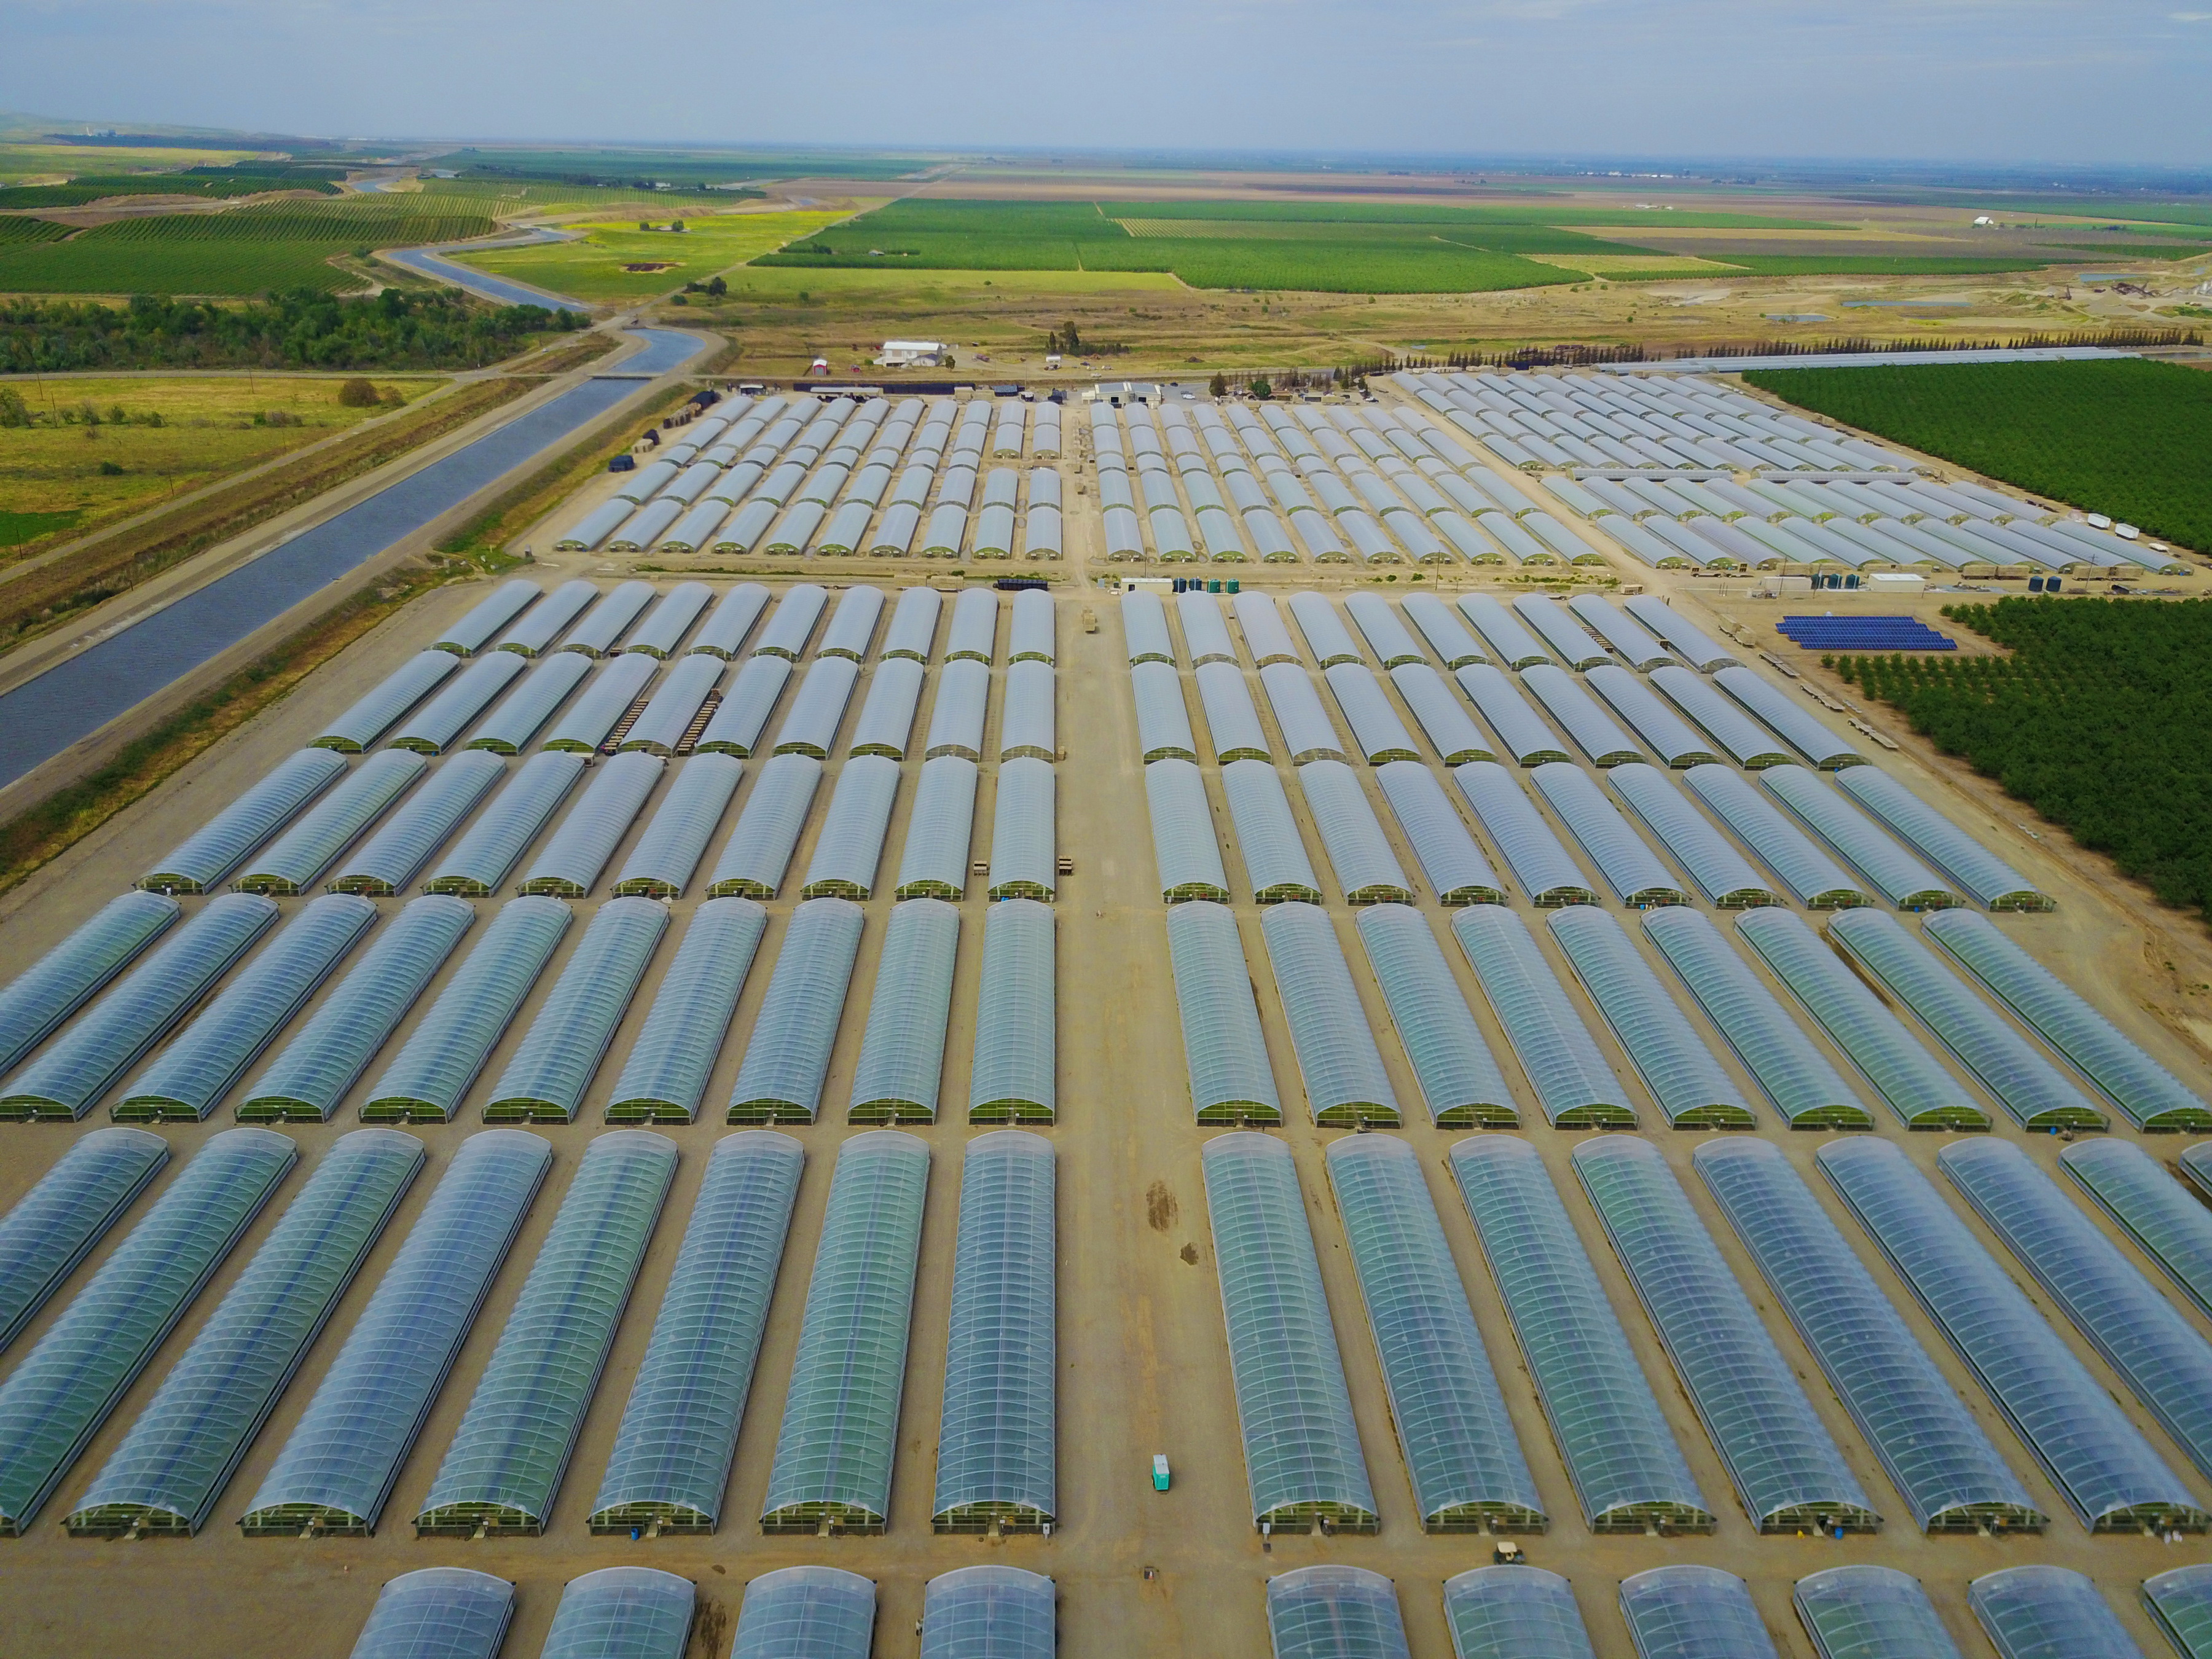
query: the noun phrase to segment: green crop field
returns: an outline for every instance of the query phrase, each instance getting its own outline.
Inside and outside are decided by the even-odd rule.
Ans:
[[[1328,219],[1285,211],[1276,204],[1207,203],[1066,203],[908,201],[898,201],[757,263],[797,268],[1125,271],[1173,274],[1194,287],[1385,293],[1462,292],[1570,283],[1581,279],[1576,272],[1518,257],[1522,252],[1620,254],[1640,251],[1534,222],[1517,209],[1511,218],[1479,219],[1469,210],[1407,208],[1411,218],[1389,217],[1371,205],[1352,204]],[[1275,212],[1246,214],[1247,206],[1275,207]]]
[[[59,185],[0,187],[0,209],[69,208],[113,198],[134,196],[185,196],[221,199],[286,191],[312,191],[322,196],[338,196],[339,185],[327,179],[279,173],[243,173],[225,169],[209,173],[82,175]]]
[[[2091,849],[2108,854],[2169,905],[2212,911],[2212,771],[2203,764],[2203,734],[2212,720],[2212,684],[2203,667],[2212,658],[2212,601],[2166,602],[2008,598],[1994,605],[1946,607],[1945,617],[2009,648],[2006,658],[1834,658],[1833,665],[1871,696],[1892,704],[1948,753],[1961,756]]]
[[[2212,374],[2138,358],[2090,362],[1809,368],[1747,373],[1745,380],[1792,402],[2049,497],[2133,522],[2152,534],[2199,550],[2212,550]]]
[[[328,292],[357,286],[360,279],[328,264],[331,256],[357,248],[421,244],[486,234],[495,227],[483,213],[411,206],[408,198],[367,197],[258,204],[218,212],[145,216],[111,222],[59,240],[17,240],[0,232],[0,293],[29,293],[248,295],[305,287]],[[0,219],[0,224],[42,222]]]
[[[28,216],[0,216],[0,245],[21,244],[59,240],[70,234],[69,227]]]
[[[669,230],[668,204],[663,204],[657,230],[639,230],[636,221],[575,226],[575,239],[456,255],[471,266],[573,298],[610,301],[652,298],[744,264],[796,238],[817,234],[844,216],[825,212],[751,212],[683,218],[684,232]],[[629,270],[629,265],[665,268]]]
[[[854,219],[835,233],[795,245],[759,264],[810,269],[937,269],[1169,272],[1193,287],[1385,294],[1449,293],[1567,284],[1599,274],[1617,281],[1680,276],[1668,253],[1589,233],[1628,235],[1632,209],[1534,204],[1461,206],[1359,202],[981,202],[907,198]],[[1853,255],[1848,252],[1778,256],[1708,255],[1713,268],[1762,275],[1975,275],[2042,264],[2042,256],[1991,260]],[[1692,230],[1839,230],[1819,222],[1729,213],[1671,212],[1648,216],[1651,234]]]

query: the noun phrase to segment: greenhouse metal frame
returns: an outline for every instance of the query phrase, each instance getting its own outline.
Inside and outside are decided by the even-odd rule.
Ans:
[[[1053,1579],[1018,1568],[990,1565],[958,1568],[930,1579],[926,1585],[920,1630],[920,1659],[1053,1659],[1057,1650],[1055,1589]]]
[[[21,1537],[298,1159],[297,1149],[288,1138],[264,1129],[240,1127],[210,1137],[0,1385],[0,1537]]]
[[[726,1136],[715,1143],[642,1358],[639,1363],[604,1477],[586,1524],[595,1534],[641,1528],[672,1534],[711,1533],[717,1526],[805,1157],[800,1143],[776,1132],[755,1130]]]
[[[253,850],[349,770],[343,758],[327,749],[308,748],[295,751],[216,814],[135,882],[134,886],[149,891],[195,894],[212,891]]]
[[[328,884],[331,890],[389,897],[404,892],[430,857],[507,775],[500,756],[480,749],[455,754],[437,769],[427,782],[380,829],[340,864]]]
[[[540,1654],[540,1659],[681,1659],[690,1644],[696,1604],[696,1589],[690,1580],[666,1571],[633,1565],[598,1569],[570,1580],[564,1588]]]
[[[815,1261],[760,1523],[764,1534],[881,1534],[886,1523],[930,1156],[927,1143],[900,1130],[871,1130],[845,1140],[840,1147]]]
[[[1484,905],[1462,908],[1454,917],[1451,928],[1547,1116],[1554,1128],[1632,1127],[1638,1121],[1588,1027],[1577,1014],[1530,932],[1516,914],[1501,906]]]
[[[1234,1131],[1206,1141],[1201,1158],[1255,1530],[1304,1530],[1318,1521],[1352,1533],[1373,1533],[1379,1524],[1291,1153],[1285,1144],[1254,1131]]]
[[[964,896],[968,879],[979,769],[975,761],[947,754],[922,763],[893,896],[902,901],[921,897],[957,900]]]
[[[994,900],[1018,898],[1050,902],[1056,896],[1058,879],[1056,853],[1056,775],[1053,765],[1032,757],[1006,761],[999,769],[993,812],[993,831],[988,867],[988,895]]]
[[[763,1003],[751,1030],[731,1097],[727,1121],[732,1124],[811,1123],[817,1117],[822,1089],[842,1014],[864,922],[860,907],[843,898],[805,900],[793,911]]]
[[[1745,1581],[1733,1574],[1709,1566],[1683,1564],[1662,1566],[1630,1576],[1620,1582],[1618,1595],[1620,1610],[1641,1659],[1778,1659],[1777,1650],[1759,1617]]]
[[[280,1396],[426,1161],[422,1142],[398,1131],[366,1127],[337,1139],[63,1522],[73,1536],[195,1534],[200,1530]]]
[[[870,1659],[877,1608],[875,1584],[858,1573],[822,1565],[797,1565],[765,1573],[747,1583],[738,1610],[731,1659]]]
[[[1819,1168],[2044,1468],[2084,1526],[2094,1532],[2206,1530],[2212,1519],[2018,1287],[1920,1173],[1888,1141],[1856,1138],[1824,1146],[1815,1156]]]
[[[694,754],[726,752],[747,759],[754,755],[769,719],[795,670],[791,661],[780,656],[757,654],[748,657],[694,745]]]
[[[1412,1146],[1391,1137],[1356,1136],[1333,1142],[1325,1158],[1373,1337],[1400,1446],[1404,1454],[1425,1532],[1544,1531],[1549,1524]]]
[[[675,1143],[651,1131],[617,1128],[590,1142],[414,1522],[417,1536],[541,1535],[678,1161]]]
[[[1655,1145],[1627,1137],[1608,1137],[1577,1146],[1569,1159],[1758,1531],[1765,1534],[1805,1530],[1870,1532],[1881,1522],[1770,1335]]]
[[[1523,1564],[1484,1567],[1462,1572],[1445,1581],[1443,1590],[1444,1614],[1456,1659],[1595,1659],[1570,1581],[1556,1574]]]
[[[167,1142],[145,1131],[108,1127],[83,1133],[0,1219],[0,1352],[20,1336],[52,1294],[94,1248],[170,1160]]]
[[[1244,759],[1271,763],[1272,752],[1243,671],[1232,664],[1216,662],[1198,666],[1194,674],[1211,745],[1217,763],[1225,768]]]
[[[1033,1133],[1008,1129],[968,1141],[964,1153],[932,1524],[939,1533],[1042,1532],[1056,1520],[1055,1158],[1050,1142]]]
[[[1923,1533],[2042,1532],[2049,1522],[1807,1186],[1771,1142],[1743,1139],[1699,1147],[1692,1161]]]
[[[1197,1122],[1204,1124],[1281,1123],[1282,1113],[1235,916],[1224,905],[1195,900],[1169,909],[1166,927],[1190,1090]]]
[[[634,751],[608,760],[543,848],[515,890],[519,894],[539,894],[579,898],[587,896],[665,771],[668,763],[657,756]]]
[[[2052,1565],[2033,1565],[2002,1570],[1969,1582],[1966,1601],[2001,1659],[2045,1659],[2045,1656],[2081,1656],[2081,1659],[2140,1659],[2140,1651],[2091,1580],[2079,1572]]]

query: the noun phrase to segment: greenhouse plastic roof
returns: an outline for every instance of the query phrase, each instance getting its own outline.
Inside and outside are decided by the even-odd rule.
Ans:
[[[823,1079],[842,1018],[865,917],[859,905],[841,898],[806,900],[794,909],[779,950],[777,962],[744,1051],[728,1109],[732,1123],[816,1121]]]
[[[1892,916],[1868,909],[1837,918],[1827,929],[1827,939],[1893,999],[1908,1007],[1926,1028],[2025,1128],[2045,1130],[2061,1127],[2103,1130],[2109,1123],[2105,1113],[2038,1052],[2020,1039],[2016,1030]]]
[[[900,903],[891,913],[878,963],[875,984],[883,994],[873,996],[850,1091],[849,1122],[934,1121],[937,1115],[960,927],[959,908],[944,900],[923,897]]]
[[[427,891],[487,896],[495,892],[587,769],[586,757],[577,753],[551,752],[534,756],[518,769],[433,871],[424,885]]]
[[[677,1147],[665,1136],[618,1128],[590,1141],[415,1522],[417,1535],[470,1535],[481,1526],[493,1534],[542,1533],[678,1162]]]
[[[550,1146],[535,1134],[497,1129],[473,1133],[464,1139],[240,1521],[247,1535],[296,1535],[311,1525],[340,1535],[364,1535],[374,1528],[427,1415],[554,1158]]]
[[[718,1522],[805,1159],[799,1142],[774,1131],[747,1131],[716,1140],[645,1352],[640,1362],[588,1525],[597,1533],[656,1524],[663,1533],[709,1532]]]
[[[1342,1138],[1329,1146],[1326,1160],[1376,1344],[1398,1439],[1406,1456],[1423,1526],[1431,1532],[1544,1528],[1546,1516],[1413,1150],[1404,1141],[1381,1136]]]
[[[290,1139],[264,1129],[241,1127],[210,1136],[0,1385],[0,1536],[21,1536],[298,1158]]]
[[[1202,1161],[1255,1522],[1301,1530],[1311,1518],[1328,1517],[1344,1531],[1373,1531],[1378,1522],[1291,1153],[1285,1144],[1251,1131],[1216,1135],[1203,1146]]]
[[[0,1351],[19,1336],[65,1279],[88,1255],[170,1159],[168,1145],[156,1135],[132,1128],[112,1127],[91,1131],[76,1139],[63,1157],[0,1218]]]
[[[1194,675],[1215,759],[1224,767],[1241,760],[1269,761],[1272,757],[1267,739],[1259,720],[1243,672],[1232,665],[1219,663],[1199,666]]]
[[[695,744],[695,752],[725,751],[745,757],[753,755],[768,720],[794,670],[789,660],[778,655],[756,655],[749,657]]]
[[[1169,945],[1193,1103],[1200,1123],[1237,1121],[1279,1123],[1281,1111],[1234,915],[1224,906],[1203,901],[1173,906],[1166,915]]]
[[[512,1056],[484,1108],[485,1121],[573,1121],[668,921],[668,908],[647,899],[616,898],[600,905]]]
[[[12,1068],[183,916],[183,907],[172,896],[133,890],[115,897],[0,990],[0,1073]]]
[[[2202,1132],[2212,1129],[2212,1108],[1989,920],[1976,912],[1960,910],[1929,919],[1922,933],[1981,988],[2033,1030],[2125,1114],[2139,1129]]]
[[[1949,1127],[1976,1130],[1988,1128],[1990,1115],[1972,1091],[1942,1066],[1898,1015],[1831,951],[1814,931],[1794,914],[1778,908],[1746,915],[1737,924],[1740,934],[1907,1127]]]
[[[2061,1152],[2059,1164],[2208,1316],[2212,1316],[2212,1213],[2138,1146],[2126,1140],[2103,1139],[2078,1143]]]
[[[377,1079],[362,1111],[367,1121],[449,1121],[573,920],[568,905],[550,898],[521,898],[505,904]]]
[[[495,1659],[513,1616],[514,1586],[491,1574],[455,1566],[416,1569],[386,1581],[351,1652],[350,1659]]]
[[[2010,1568],[1972,1580],[1968,1586],[1967,1602],[2002,1659],[2139,1659],[2140,1652],[2090,1578],[2065,1568],[2039,1565]]]
[[[309,748],[295,752],[222,810],[136,881],[144,890],[191,893],[210,891],[253,850],[348,770],[344,761],[331,750]]]
[[[1612,1136],[1577,1146],[1571,1162],[1662,1339],[1757,1529],[1765,1532],[1835,1528],[1870,1531],[1881,1522],[1745,1294],[1729,1271],[1656,1147],[1646,1140]]]
[[[991,905],[986,915],[969,1105],[969,1122],[1052,1122],[1056,1114],[1055,921],[1050,905],[1019,897]]]
[[[1923,1532],[1964,1532],[1990,1526],[2040,1531],[2048,1522],[1804,1182],[1771,1142],[1735,1139],[1699,1147],[1692,1159],[1698,1170]]]
[[[1886,1141],[1856,1139],[1830,1143],[1815,1154],[1818,1165],[2038,1458],[2082,1522],[2093,1530],[2130,1530],[2144,1526],[2203,1530],[2209,1519],[2188,1490],[1932,1187],[1895,1146]]]
[[[1595,1531],[1641,1533],[1648,1524],[1710,1532],[1715,1522],[1670,1431],[1534,1146],[1514,1136],[1486,1135],[1455,1143],[1449,1158],[1588,1524]]]
[[[1978,903],[1992,909],[2050,909],[2056,901],[2033,886],[1979,842],[1888,774],[1869,766],[1851,769],[1837,778],[1837,784],[1905,842],[1958,883]]]
[[[565,1586],[539,1659],[681,1659],[689,1646],[697,1595],[692,1582],[672,1573],[639,1566],[614,1566],[587,1572]]]
[[[724,1042],[734,1009],[767,924],[767,912],[750,899],[731,897],[709,900],[695,909],[615,1085],[607,1109],[611,1121],[695,1121],[709,1073]]]
[[[73,1535],[114,1536],[134,1528],[143,1533],[197,1533],[206,1522],[250,1443],[427,1158],[422,1142],[398,1131],[356,1129],[336,1140],[64,1521]]]
[[[1444,1581],[1444,1612],[1457,1659],[1595,1659],[1570,1582],[1556,1574],[1523,1564],[1474,1569]]]
[[[870,1659],[876,1613],[874,1583],[856,1573],[817,1565],[782,1568],[756,1577],[746,1585],[738,1613],[731,1659]]]
[[[927,896],[955,900],[963,896],[969,872],[969,858],[979,770],[975,762],[948,754],[922,763],[894,894],[901,900]]]
[[[1354,905],[1382,902],[1410,902],[1414,896],[1354,770],[1337,761],[1315,761],[1298,769],[1297,778],[1346,902]]]
[[[278,919],[278,906],[266,896],[225,893],[209,902],[108,989],[104,995],[11,1079],[0,1094],[0,1120],[79,1119],[173,1027]]]
[[[1294,1569],[1267,1579],[1267,1613],[1273,1659],[1410,1659],[1394,1583],[1383,1574],[1358,1567],[1322,1565]]]
[[[957,1569],[929,1580],[925,1588],[919,1659],[1052,1659],[1056,1651],[1055,1588],[1051,1579],[1018,1568],[999,1565],[979,1565]]]
[[[1777,1659],[1777,1650],[1762,1624],[1744,1580],[1720,1570],[1704,1565],[1678,1565],[1651,1569],[1620,1581],[1619,1603],[1641,1659]]]
[[[823,763],[803,755],[772,757],[761,769],[738,821],[711,873],[708,890],[710,896],[739,896],[762,899],[774,898],[780,889],[823,775]]]
[[[764,1532],[814,1532],[823,1520],[851,1532],[880,1532],[887,1516],[929,1158],[927,1144],[902,1132],[877,1129],[846,1139],[839,1149],[762,1516]]]
[[[994,1522],[1006,1530],[1038,1528],[1056,1517],[1054,1156],[1049,1141],[1022,1131],[1000,1131],[967,1142],[964,1157],[933,1519],[939,1531],[983,1531]]]

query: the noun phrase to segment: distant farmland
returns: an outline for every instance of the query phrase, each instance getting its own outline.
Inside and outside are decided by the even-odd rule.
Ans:
[[[1746,381],[1794,403],[2051,498],[2133,522],[2147,532],[2197,550],[2212,550],[2212,476],[2203,459],[2212,450],[2212,374],[2136,358],[2092,362],[1959,365],[1932,363],[1890,368],[1820,368],[1748,373]]]
[[[1470,292],[1576,283],[1597,272],[1632,280],[1677,276],[1672,256],[1627,242],[1604,240],[1581,228],[1620,220],[1620,209],[1559,205],[1458,207],[1370,203],[1131,202],[978,202],[906,198],[756,263],[797,268],[1169,272],[1194,288],[1387,294]],[[1909,260],[1857,258],[1846,252],[1788,258],[1710,256],[1708,269],[1793,274],[1826,270],[1887,274],[1923,270],[1963,275],[2041,264],[2040,257],[1975,261],[1936,257]],[[1757,231],[1835,228],[1814,223],[1740,214],[1668,213],[1667,228]]]
[[[116,221],[63,240],[23,240],[0,231],[0,291],[18,293],[246,295],[306,286],[326,291],[356,286],[357,280],[326,263],[332,255],[356,248],[415,245],[488,234],[495,222],[483,213],[453,210],[447,204],[416,207],[405,197],[367,197],[325,202],[291,201],[238,208],[226,212],[147,216]],[[0,220],[2,225],[43,224],[45,221]]]

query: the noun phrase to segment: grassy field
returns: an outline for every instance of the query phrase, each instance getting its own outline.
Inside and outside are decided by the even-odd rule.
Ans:
[[[2150,533],[2199,550],[2212,550],[2212,474],[2204,463],[2212,448],[2212,374],[2136,358],[2095,362],[1803,369],[1747,373],[1746,380],[1786,399],[2047,496],[2134,522]]]
[[[837,213],[789,211],[682,217],[685,231],[640,231],[635,220],[573,227],[582,234],[574,240],[456,255],[483,270],[583,300],[618,301],[649,298],[744,264],[796,238],[815,234],[845,216]],[[665,203],[653,222],[666,226],[670,210]],[[635,271],[624,270],[629,264],[663,265],[665,269]]]
[[[304,446],[385,410],[343,407],[337,399],[343,377],[283,376],[245,378],[68,377],[11,380],[5,388],[21,398],[35,425],[0,428],[0,498],[9,510],[0,520],[0,558],[10,549],[56,532],[82,530]],[[434,378],[378,376],[374,384],[396,387],[410,403],[443,382]],[[285,417],[283,426],[265,423],[272,411]],[[99,423],[84,422],[88,405]]]
[[[495,227],[489,216],[436,204],[418,207],[410,198],[374,196],[259,204],[220,212],[143,216],[101,224],[63,240],[26,242],[0,239],[0,292],[240,296],[302,286],[329,292],[359,286],[359,278],[331,264],[331,257],[356,248],[419,244],[485,234]]]
[[[2203,669],[2212,655],[2212,603],[2007,599],[1996,605],[1946,607],[1943,615],[2008,648],[2008,657],[1835,659],[1834,666],[1868,693],[1901,709],[1918,732],[2000,781],[2007,792],[2068,829],[2083,847],[2112,855],[2123,872],[2146,881],[2166,904],[2212,910],[2212,773],[2203,765],[2203,732],[2212,720],[2212,686]]]

